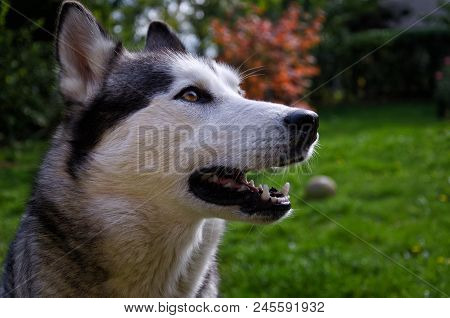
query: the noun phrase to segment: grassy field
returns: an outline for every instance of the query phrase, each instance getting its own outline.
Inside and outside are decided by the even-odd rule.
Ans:
[[[222,244],[219,260],[222,278],[221,291],[224,297],[404,297],[441,297],[450,295],[450,212],[448,198],[450,192],[449,123],[436,121],[432,104],[404,104],[341,108],[321,112],[321,149],[310,165],[276,174],[263,174],[256,177],[258,181],[273,184],[281,184],[289,180],[292,185],[291,195],[295,212],[292,217],[279,224],[268,226],[255,226],[231,223]],[[0,150],[0,260],[3,259],[22,212],[39,159],[46,146],[42,143],[32,142]],[[335,179],[338,185],[338,195],[325,201],[303,201],[303,186],[312,175],[325,174]]]

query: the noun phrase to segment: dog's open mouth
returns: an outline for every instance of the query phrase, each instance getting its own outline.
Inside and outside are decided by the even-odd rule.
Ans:
[[[236,205],[240,207],[241,212],[251,215],[256,214],[260,216],[266,216],[272,219],[279,219],[291,209],[291,204],[289,200],[289,183],[286,183],[280,190],[264,185],[255,186],[253,180],[247,181],[244,171],[235,168],[217,167],[214,168],[202,169],[193,173],[189,179],[190,190],[199,198],[207,202],[219,205]]]

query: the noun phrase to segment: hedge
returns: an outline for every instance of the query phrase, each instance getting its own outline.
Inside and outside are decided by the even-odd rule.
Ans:
[[[321,75],[315,79],[313,89],[317,87],[351,65],[358,62],[313,94],[312,98],[316,100],[325,99],[329,101],[330,96],[338,96],[342,99],[348,100],[357,98],[370,100],[397,98],[407,99],[422,98],[432,98],[436,85],[435,72],[441,68],[443,57],[450,55],[450,29],[426,28],[428,29],[412,29],[404,32],[394,29],[372,30],[351,34],[341,40],[325,37],[316,50],[316,54],[321,70]]]

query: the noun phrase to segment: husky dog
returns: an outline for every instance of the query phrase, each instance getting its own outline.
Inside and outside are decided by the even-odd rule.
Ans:
[[[217,297],[219,281],[215,256],[227,220],[236,220],[262,224],[278,221],[290,213],[289,183],[278,191],[265,185],[257,187],[245,177],[246,171],[286,165],[307,160],[311,155],[318,138],[318,116],[314,112],[271,103],[246,99],[239,86],[239,74],[229,66],[189,54],[179,39],[163,22],[153,22],[149,25],[145,49],[132,53],[112,39],[96,21],[92,14],[78,2],[64,2],[61,8],[57,30],[56,55],[59,68],[59,88],[66,105],[65,115],[53,138],[36,179],[30,200],[5,262],[0,295],[4,297]],[[141,134],[148,135],[145,126],[153,132],[161,132],[182,125],[193,133],[160,135],[157,142],[145,147]],[[172,152],[187,146],[195,156],[183,160],[183,167],[176,167],[176,161],[184,156]],[[256,133],[243,136],[246,127],[273,128],[269,137]],[[153,168],[142,168],[142,153],[148,150],[154,154],[148,161]],[[200,138],[198,133],[202,127],[222,127]],[[239,133],[233,138],[227,138],[231,130]],[[205,148],[203,141],[211,141]]]

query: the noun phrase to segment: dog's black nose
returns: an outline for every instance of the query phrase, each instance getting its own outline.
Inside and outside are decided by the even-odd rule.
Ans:
[[[284,119],[285,124],[288,126],[288,129],[292,137],[294,137],[294,143],[296,148],[303,149],[310,146],[317,138],[317,134],[319,125],[319,116],[315,112],[307,110],[295,110],[288,114]]]
[[[317,134],[319,123],[319,116],[315,112],[307,110],[297,110],[290,113],[284,118],[284,122],[287,124],[289,128],[297,132],[307,133],[308,135]]]
[[[315,112],[302,109],[297,109],[289,113],[283,119],[285,126],[287,129],[286,139],[287,143],[287,148],[286,153],[281,156],[280,160],[283,165],[287,163],[298,162],[306,159],[310,154],[311,147],[318,137],[319,117]]]

